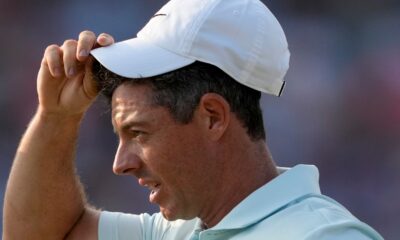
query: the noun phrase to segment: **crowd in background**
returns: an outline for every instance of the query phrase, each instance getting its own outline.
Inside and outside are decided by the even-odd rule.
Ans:
[[[329,0],[270,0],[265,2],[280,21],[286,33],[291,51],[291,66],[286,78],[287,83],[282,97],[263,96],[262,103],[268,142],[277,165],[290,167],[301,163],[318,165],[320,171],[320,180],[323,193],[339,201],[358,217],[376,229],[387,239],[400,239],[400,150],[400,87],[400,2],[387,0],[351,0],[347,1]],[[37,104],[35,86],[36,76],[45,47],[53,43],[61,44],[65,39],[76,38],[80,31],[90,29],[97,33],[108,32],[118,40],[134,37],[136,33],[165,1],[158,0],[82,1],[60,1],[40,0],[34,1],[0,0],[0,112],[0,204],[2,204],[6,183],[12,162],[19,140],[36,109]],[[148,190],[140,188],[134,178],[114,176],[112,172],[113,157],[117,146],[117,138],[112,131],[108,106],[100,97],[87,115],[83,124],[78,149],[78,172],[89,196],[89,201],[98,207],[109,210],[139,213],[156,211],[158,207],[148,204]]]

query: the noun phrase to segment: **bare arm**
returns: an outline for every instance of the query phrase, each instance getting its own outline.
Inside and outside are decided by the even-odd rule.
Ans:
[[[97,90],[91,75],[91,60],[88,56],[89,50],[95,45],[96,39],[93,33],[85,31],[80,36],[79,41],[67,40],[61,47],[54,45],[48,47],[45,52],[39,72],[37,82],[37,88],[39,100],[39,107],[20,143],[14,161],[7,186],[4,204],[4,221],[3,240],[26,239],[97,239],[97,230],[98,212],[87,207],[84,194],[79,180],[75,173],[75,149],[80,123],[86,111],[94,100],[97,94]],[[107,45],[113,42],[113,38],[104,36],[97,41],[101,45]]]

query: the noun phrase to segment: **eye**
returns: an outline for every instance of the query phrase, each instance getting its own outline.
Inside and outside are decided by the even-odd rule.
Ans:
[[[145,134],[145,132],[138,130],[131,129],[130,131],[129,129],[129,133],[131,137],[132,138],[136,138],[134,139],[141,137]]]
[[[136,142],[142,144],[146,142],[148,138],[148,136],[147,132],[142,131],[138,130],[131,130],[130,129],[129,134],[131,140]]]

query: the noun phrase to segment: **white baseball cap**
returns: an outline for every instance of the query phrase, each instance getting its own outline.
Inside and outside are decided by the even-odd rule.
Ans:
[[[135,38],[116,43],[110,46],[95,49],[90,52],[101,64],[109,70],[124,77],[133,78],[151,77],[181,68],[197,61],[208,63],[218,67],[237,81],[251,88],[274,95],[279,96],[284,85],[284,76],[288,70],[290,54],[284,32],[278,21],[265,5],[260,0],[171,0],[159,10],[139,32]]]

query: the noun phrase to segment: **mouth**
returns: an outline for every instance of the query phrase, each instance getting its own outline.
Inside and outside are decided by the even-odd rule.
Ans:
[[[150,187],[149,186],[150,191],[149,200],[151,203],[156,203],[158,194],[159,194],[161,186],[161,184],[155,184],[154,186]]]
[[[139,184],[149,189],[150,191],[149,197],[149,201],[152,203],[156,203],[158,202],[157,200],[159,197],[160,190],[161,188],[161,184],[156,182],[145,180],[140,178],[139,180]]]

